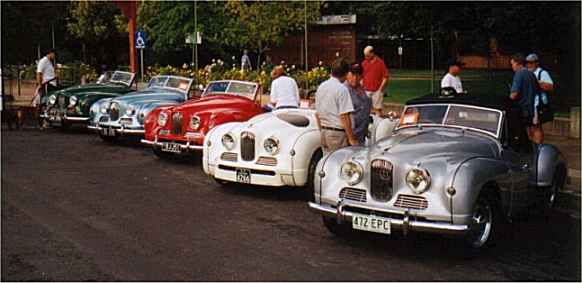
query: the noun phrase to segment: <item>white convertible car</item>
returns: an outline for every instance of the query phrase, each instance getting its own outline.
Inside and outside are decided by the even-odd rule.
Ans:
[[[312,187],[315,168],[322,155],[320,135],[315,116],[315,109],[283,109],[259,115],[245,122],[235,122],[223,124],[212,129],[205,138],[203,152],[203,168],[205,173],[212,177],[220,184],[227,184],[232,182],[275,187],[288,186],[305,186]],[[373,116],[374,122],[370,129],[372,134],[368,142],[390,135],[394,126],[398,123],[396,119],[390,118],[384,119]]]

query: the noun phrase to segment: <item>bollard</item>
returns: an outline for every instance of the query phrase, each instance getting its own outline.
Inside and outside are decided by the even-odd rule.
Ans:
[[[581,108],[579,107],[572,107],[570,110],[570,122],[569,133],[569,137],[576,138],[580,138],[580,130],[581,118],[580,114]]]

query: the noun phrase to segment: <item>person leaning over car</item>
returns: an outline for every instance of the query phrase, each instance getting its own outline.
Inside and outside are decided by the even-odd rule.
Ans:
[[[525,59],[523,54],[517,53],[512,56],[510,61],[512,69],[515,73],[513,77],[513,81],[511,87],[510,99],[517,102],[519,106],[523,122],[526,125],[529,138],[533,141],[532,136],[533,128],[537,126],[537,123],[534,119],[534,108],[533,103],[534,97],[539,91],[539,87],[536,79],[533,73],[529,71],[524,67]]]
[[[347,62],[341,58],[335,60],[332,65],[331,76],[329,79],[320,84],[316,92],[315,97],[316,119],[320,129],[322,146],[324,154],[329,153],[343,147],[350,145],[358,145],[358,142],[352,131],[352,121],[351,114],[354,110],[349,91],[343,83],[349,70],[349,66]]]
[[[458,93],[463,93],[463,90],[461,80],[458,75],[459,75],[461,71],[464,64],[460,61],[456,59],[449,59],[447,63],[448,71],[446,75],[442,78],[441,83],[441,88],[445,88],[449,87],[454,89]]]
[[[372,46],[367,46],[364,50],[365,59],[361,64],[363,72],[362,84],[368,96],[372,99],[374,111],[376,114],[381,115],[383,106],[384,90],[388,83],[388,71],[383,60],[376,55]]]
[[[271,76],[273,80],[271,84],[270,93],[270,102],[275,109],[298,108],[300,99],[298,87],[296,81],[292,78],[285,75],[285,70],[283,66],[277,66],[271,71]]]
[[[553,81],[548,71],[540,67],[539,60],[537,54],[533,53],[526,56],[526,61],[527,69],[532,72],[538,81],[541,91],[539,95],[534,97],[534,117],[536,118],[538,126],[534,127],[532,134],[532,138],[534,142],[538,144],[542,144],[544,140],[544,134],[543,129],[541,125],[542,124],[541,117],[539,117],[537,109],[543,105],[547,105],[549,103],[548,98],[550,93],[554,91],[554,86]]]
[[[362,70],[359,64],[352,64],[346,80],[345,84],[349,91],[353,105],[354,111],[352,115],[353,125],[353,133],[360,144],[365,144],[365,138],[367,134],[370,121],[370,117],[372,106],[372,100],[367,95],[360,83],[362,75]]]

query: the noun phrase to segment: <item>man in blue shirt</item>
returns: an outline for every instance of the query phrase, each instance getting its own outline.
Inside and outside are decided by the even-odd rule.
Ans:
[[[511,88],[510,99],[516,101],[520,107],[522,119],[527,128],[528,134],[531,140],[534,128],[539,126],[537,121],[534,121],[534,97],[539,91],[539,87],[536,79],[533,73],[529,71],[524,67],[525,61],[524,55],[519,53],[512,56],[510,61],[512,69],[515,72]]]
[[[541,89],[541,93],[534,97],[534,110],[542,109],[549,104],[549,94],[554,91],[554,84],[552,79],[548,71],[541,68],[539,63],[539,59],[536,53],[531,53],[526,58],[526,64],[529,71],[533,73],[537,80]],[[542,127],[542,123],[549,120],[544,121],[537,110],[533,116],[539,121],[539,126],[535,127],[534,131],[532,135],[534,142],[539,144],[543,143],[544,135]]]
[[[360,144],[364,146],[366,136],[368,132],[368,128],[370,121],[370,116],[372,108],[372,99],[368,97],[364,89],[361,85],[360,82],[362,78],[362,67],[358,64],[352,64],[348,73],[346,81],[344,83],[349,90],[354,110],[352,113],[352,117],[353,123],[352,122],[353,133]]]

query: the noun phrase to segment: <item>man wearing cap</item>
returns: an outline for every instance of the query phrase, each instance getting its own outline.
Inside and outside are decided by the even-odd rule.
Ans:
[[[448,71],[446,75],[443,78],[441,82],[441,88],[452,88],[458,93],[463,93],[463,90],[461,80],[458,75],[459,75],[461,71],[464,64],[458,60],[454,59],[449,59],[451,60],[447,61]]]
[[[351,115],[354,110],[349,91],[343,83],[349,70],[349,64],[342,59],[337,59],[332,63],[331,77],[319,85],[315,95],[316,120],[320,129],[323,152],[325,154],[332,152],[340,148],[350,145],[358,145],[358,142],[352,132],[352,119]]]
[[[298,108],[300,99],[298,87],[296,81],[292,78],[285,75],[285,70],[283,66],[277,66],[271,71],[271,76],[273,80],[271,84],[270,95],[270,102],[275,109]]]
[[[539,87],[536,79],[533,73],[529,71],[524,67],[525,61],[523,54],[517,53],[512,56],[510,62],[512,68],[515,73],[514,74],[510,92],[510,99],[516,101],[518,103],[523,121],[527,128],[529,138],[533,141],[532,135],[534,127],[536,127],[537,123],[534,119],[534,110],[533,103],[534,97],[539,91]]]
[[[353,133],[360,144],[364,144],[367,133],[370,120],[370,115],[372,107],[372,100],[367,95],[360,82],[362,77],[362,70],[359,64],[356,63],[351,65],[345,84],[349,91],[353,105],[354,111],[352,115],[353,125]]]
[[[383,60],[376,55],[372,46],[367,46],[364,50],[364,60],[361,64],[363,72],[362,76],[363,86],[367,94],[372,100],[374,112],[379,115],[382,114],[384,90],[388,83],[388,71]]]
[[[526,58],[526,65],[528,70],[533,73],[538,81],[539,85],[541,89],[540,94],[535,96],[534,99],[534,117],[537,121],[538,126],[534,127],[532,134],[532,138],[535,143],[539,144],[543,143],[544,139],[544,134],[541,125],[542,124],[541,117],[538,116],[539,112],[537,111],[541,106],[549,104],[548,98],[550,92],[554,91],[553,81],[548,71],[541,68],[539,63],[539,59],[536,53],[531,53]]]

